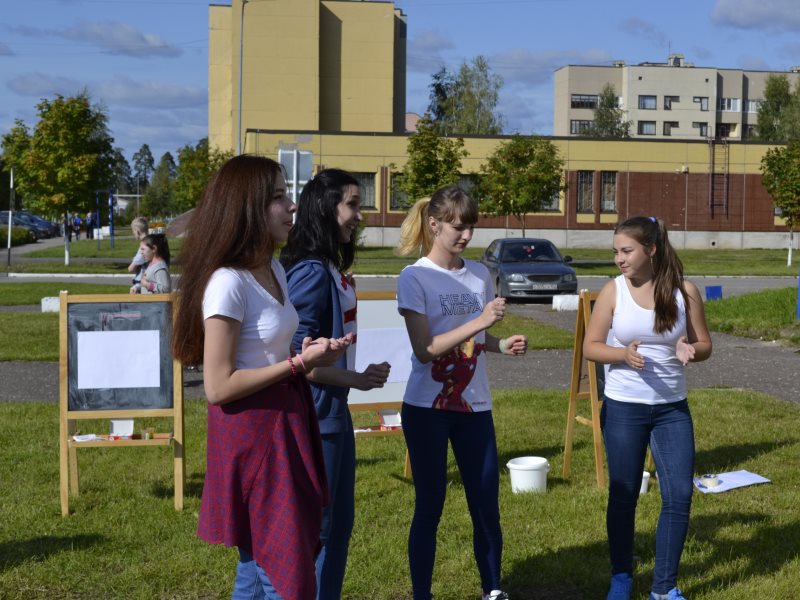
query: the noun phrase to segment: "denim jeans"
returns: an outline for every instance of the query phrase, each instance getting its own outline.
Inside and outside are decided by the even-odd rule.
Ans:
[[[655,462],[662,502],[656,533],[656,553],[652,589],[654,593],[665,594],[676,585],[679,563],[687,533],[693,488],[694,459],[695,455],[693,425],[687,401],[653,405],[621,402],[606,398],[601,411],[601,425],[606,449],[610,479],[607,524],[612,573],[632,573],[635,512],[638,499],[647,447],[649,442]]]
[[[264,570],[260,567],[249,553],[239,548],[240,559],[237,565],[237,571],[231,600],[283,600],[272,585]]]
[[[317,587],[317,599],[322,600],[339,600],[344,580],[350,540],[354,521],[355,463],[355,441],[349,412],[347,418],[350,425],[345,431],[322,435],[322,444],[330,497],[330,502],[323,511],[321,538],[322,547],[316,561]]]
[[[416,496],[414,514],[410,530],[408,552],[414,600],[430,600],[435,556],[437,531],[445,500],[448,479],[447,466],[449,441],[452,447],[464,487],[473,527],[473,549],[484,593],[500,587],[502,540],[499,512],[499,477],[496,441],[491,411],[469,413],[418,407],[403,403],[402,412],[403,430],[410,458]]]

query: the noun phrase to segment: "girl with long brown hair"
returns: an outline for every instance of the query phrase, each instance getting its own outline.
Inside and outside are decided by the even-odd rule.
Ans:
[[[670,243],[664,222],[654,217],[632,217],[616,226],[613,241],[614,259],[622,274],[604,286],[597,298],[584,340],[583,353],[587,359],[608,365],[601,418],[610,479],[607,521],[612,578],[607,600],[629,600],[632,590],[634,523],[647,446],[652,449],[662,498],[662,508],[656,532],[656,554],[650,600],[685,600],[677,584],[678,567],[687,532],[693,487],[694,451],[693,424],[688,404],[684,367],[689,361],[704,361],[711,355],[712,345],[705,319],[702,300],[695,285],[683,279],[682,263]]]
[[[322,510],[327,501],[327,487],[318,424],[305,373],[334,363],[345,350],[352,339],[304,338],[297,354],[291,351],[291,340],[300,320],[289,300],[285,272],[273,255],[277,244],[286,241],[296,207],[288,196],[281,166],[269,158],[239,155],[229,160],[212,178],[193,212],[181,256],[182,274],[178,286],[177,312],[173,337],[173,354],[186,364],[204,363],[204,388],[208,401],[207,467],[197,534],[208,542],[238,547],[240,557],[232,598],[313,599],[315,595],[314,559],[318,552]]]

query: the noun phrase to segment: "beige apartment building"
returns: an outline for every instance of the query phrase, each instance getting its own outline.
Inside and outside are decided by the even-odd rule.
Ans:
[[[766,80],[770,75],[785,74],[793,87],[800,78],[800,67],[794,67],[787,72],[738,70],[698,67],[686,62],[682,54],[672,54],[665,63],[647,63],[628,65],[619,60],[610,66],[569,65],[555,71],[554,98],[554,136],[579,136],[591,126],[600,93],[606,84],[612,84],[618,95],[618,102],[631,124],[630,137],[649,139],[667,138],[747,140],[752,137],[756,126],[758,106],[763,97]]]

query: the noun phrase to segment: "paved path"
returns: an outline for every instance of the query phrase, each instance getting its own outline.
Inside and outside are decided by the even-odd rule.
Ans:
[[[757,390],[778,398],[796,402],[800,401],[800,352],[774,344],[716,333],[712,335],[714,346],[713,356],[706,362],[688,365],[687,374],[690,389],[711,387]],[[492,386],[499,388],[527,388],[568,389],[571,365],[571,350],[530,351],[527,356],[516,359],[490,354],[488,364]],[[43,362],[0,362],[0,401],[11,402],[37,401],[58,402],[58,364]],[[511,311],[573,332],[576,312],[555,312],[546,304],[512,305]],[[204,398],[201,373],[185,371],[185,398]]]

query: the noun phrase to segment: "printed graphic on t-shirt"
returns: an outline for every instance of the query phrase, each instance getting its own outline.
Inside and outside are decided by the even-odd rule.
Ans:
[[[434,380],[442,383],[442,388],[435,398],[433,404],[433,408],[463,412],[472,412],[472,408],[462,396],[462,392],[469,386],[474,374],[478,357],[485,348],[484,344],[475,342],[475,338],[473,337],[456,347],[448,354],[432,361],[431,373]]]
[[[483,294],[475,293],[454,293],[439,296],[442,311],[442,315],[467,315],[473,313],[482,311],[484,305],[483,298]]]

